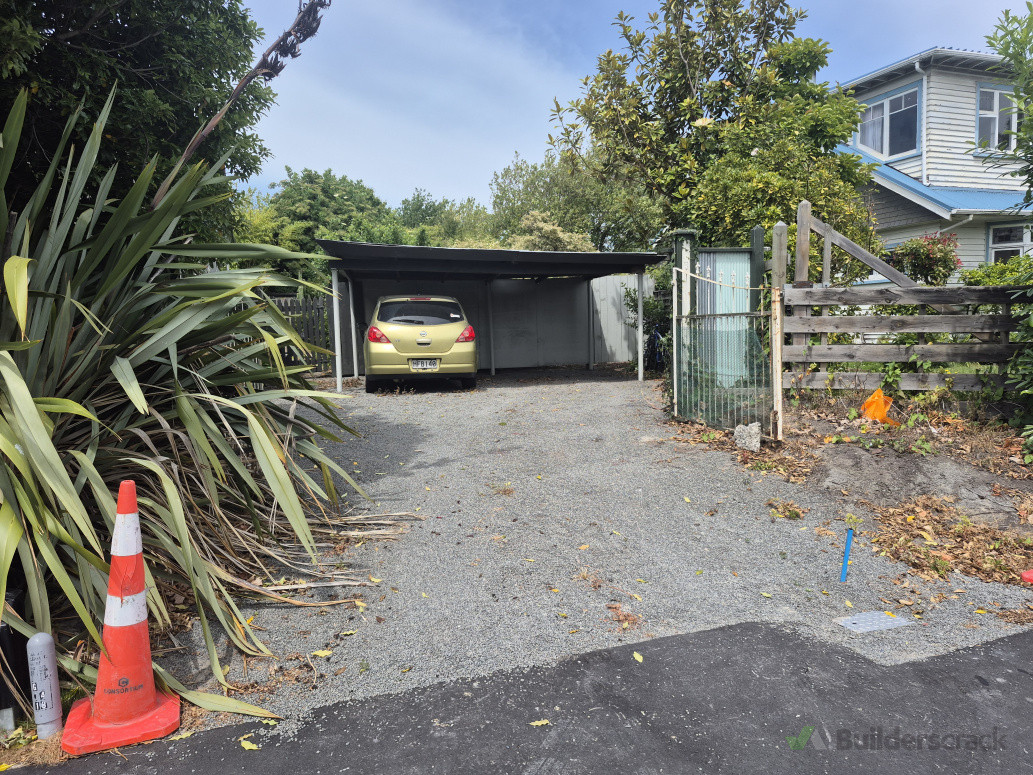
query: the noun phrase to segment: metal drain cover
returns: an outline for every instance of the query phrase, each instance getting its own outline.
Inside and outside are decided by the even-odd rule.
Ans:
[[[833,620],[854,632],[860,633],[891,629],[911,625],[910,621],[897,616],[893,616],[881,611],[869,611],[853,615],[837,618]]]

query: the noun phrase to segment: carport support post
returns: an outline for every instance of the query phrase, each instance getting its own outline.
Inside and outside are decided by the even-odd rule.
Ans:
[[[487,291],[487,310],[489,343],[489,352],[490,374],[494,377],[496,373],[495,358],[495,339],[494,324],[493,301],[493,281],[489,279],[486,283]]]
[[[336,388],[338,393],[343,393],[343,370],[341,336],[341,324],[339,286],[339,271],[334,267],[331,271],[333,307],[333,335],[335,358],[335,366]]]
[[[638,334],[637,338],[638,346],[638,381],[644,381],[644,323],[643,319],[644,313],[644,272],[640,272],[637,276],[637,294],[638,310],[637,308]]]
[[[588,339],[587,346],[587,367],[589,371],[594,369],[594,343],[595,338],[594,321],[594,295],[592,287],[592,277],[586,279],[587,322]]]
[[[348,277],[349,318],[350,322],[353,365],[354,378],[358,380],[359,374],[359,369],[357,351],[357,322],[355,314],[354,296],[353,289],[354,282],[352,278]]]

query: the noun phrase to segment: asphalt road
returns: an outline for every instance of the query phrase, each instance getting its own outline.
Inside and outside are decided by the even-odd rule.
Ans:
[[[415,774],[430,773],[566,775],[693,773],[1007,773],[1030,772],[1033,693],[1033,633],[1029,632],[927,660],[886,667],[875,664],[852,651],[773,625],[748,623],[588,653],[553,666],[506,672],[476,680],[461,680],[397,694],[337,704],[316,710],[290,739],[259,735],[267,728],[256,721],[110,754],[81,758],[54,769],[62,775],[109,773],[143,775],[293,773]],[[257,750],[243,750],[239,738],[253,733],[262,746]]]

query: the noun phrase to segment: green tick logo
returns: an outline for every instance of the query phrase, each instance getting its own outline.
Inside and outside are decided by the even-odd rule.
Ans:
[[[806,746],[815,728],[811,726],[804,726],[797,737],[787,736],[786,739],[789,743],[790,749],[795,751],[799,750],[803,750]]]

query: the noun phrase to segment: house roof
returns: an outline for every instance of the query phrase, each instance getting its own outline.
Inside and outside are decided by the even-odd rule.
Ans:
[[[866,90],[875,88],[896,79],[916,72],[916,65],[924,69],[932,65],[968,69],[986,70],[1001,64],[1002,56],[986,52],[940,47],[933,47],[845,82],[841,85],[846,89]]]
[[[860,156],[863,162],[875,165],[872,175],[875,183],[924,207],[944,220],[956,215],[985,214],[1007,211],[1026,213],[1031,211],[1018,209],[1024,194],[1021,189],[991,189],[959,187],[928,186],[882,162],[873,156],[857,148],[843,145],[838,148],[840,152]]]
[[[516,278],[577,277],[592,278],[615,274],[643,272],[644,268],[663,259],[661,254],[644,252],[600,252],[594,253],[458,248],[388,245],[319,239],[318,243],[330,257],[329,267],[344,271],[357,279],[385,279],[421,277],[425,279],[458,280]]]

